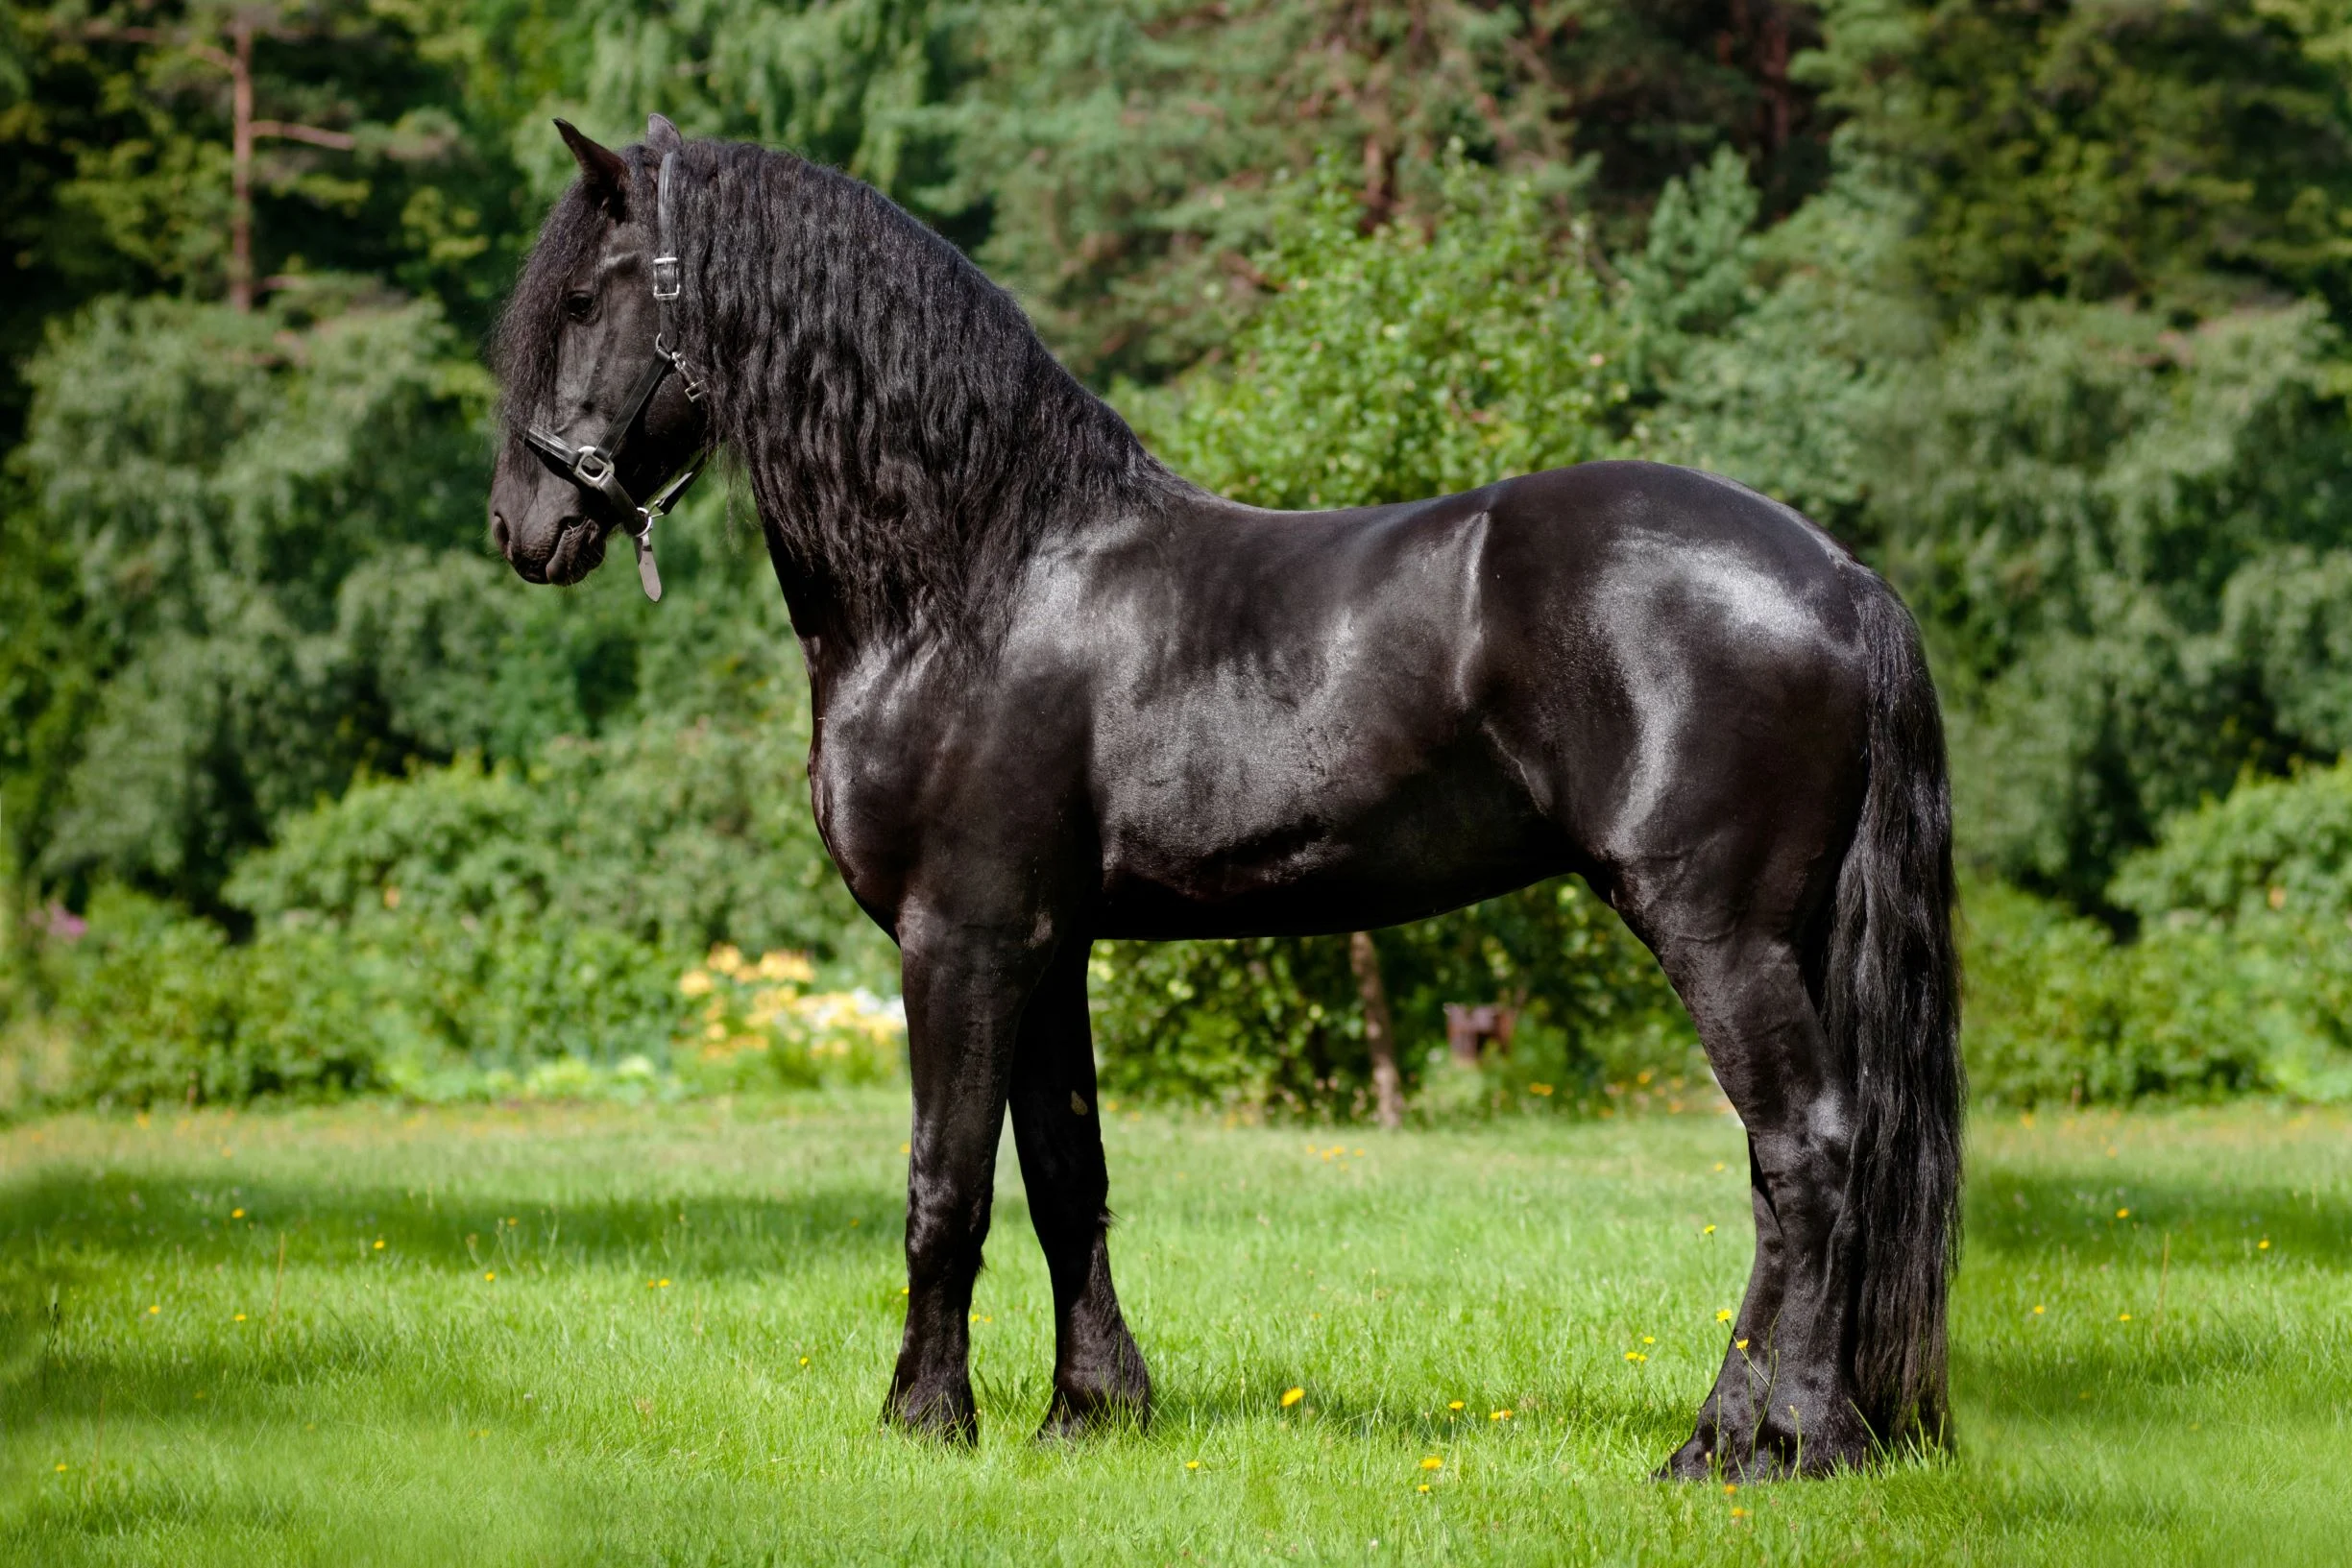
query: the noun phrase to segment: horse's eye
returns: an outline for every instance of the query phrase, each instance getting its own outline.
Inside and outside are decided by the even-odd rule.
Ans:
[[[567,313],[575,321],[585,321],[594,311],[595,300],[594,295],[584,291],[575,291],[566,297],[564,304]]]

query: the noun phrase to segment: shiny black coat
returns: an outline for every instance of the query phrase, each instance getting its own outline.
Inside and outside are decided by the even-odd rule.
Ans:
[[[645,474],[712,434],[742,452],[813,684],[815,818],[851,891],[902,947],[914,1100],[908,1232],[909,1318],[886,1413],[918,1429],[973,1433],[965,1326],[1008,1110],[1058,1315],[1052,1431],[1149,1412],[1150,1382],[1114,1293],[1084,974],[1092,940],[1338,931],[1422,917],[1565,871],[1582,872],[1661,957],[1750,1134],[1758,1253],[1718,1380],[1671,1472],[1815,1470],[1863,1461],[1877,1441],[1943,1425],[1944,1294],[1954,1232],[1960,1108],[1947,792],[1940,725],[1914,628],[1887,588],[1800,514],[1724,479],[1652,463],[1595,463],[1404,506],[1273,514],[1215,498],[1161,470],[1110,413],[1059,372],[1000,292],[868,190],[777,155],[676,141],[660,121],[651,140],[691,170],[687,352],[708,368],[710,409],[654,408],[637,450]],[[511,416],[594,427],[650,348],[650,314],[628,297],[642,261],[647,152],[592,149],[520,289],[502,357]],[[591,568],[617,519],[509,448],[493,492],[494,534],[524,576],[564,580]]]

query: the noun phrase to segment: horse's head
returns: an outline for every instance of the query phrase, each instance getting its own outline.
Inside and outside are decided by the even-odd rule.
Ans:
[[[501,324],[496,358],[502,386],[505,433],[489,497],[492,540],[525,581],[573,584],[598,566],[615,528],[637,536],[646,591],[660,596],[650,556],[651,527],[700,465],[710,423],[673,323],[679,282],[675,260],[656,261],[678,238],[666,231],[664,171],[669,154],[683,154],[683,140],[667,120],[654,116],[643,147],[619,153],[601,146],[561,120],[556,123],[580,166],[581,179],[550,213]]]

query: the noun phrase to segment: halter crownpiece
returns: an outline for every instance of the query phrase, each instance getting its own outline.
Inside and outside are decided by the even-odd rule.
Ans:
[[[674,309],[681,293],[680,264],[673,240],[671,190],[676,151],[664,154],[657,181],[657,253],[652,259],[652,293],[659,322],[652,361],[640,375],[618,416],[608,426],[604,440],[573,446],[544,426],[530,426],[524,442],[555,474],[603,498],[623,519],[635,546],[641,583],[648,598],[658,602],[663,591],[654,554],[653,527],[689,491],[708,460],[710,446],[707,438],[687,464],[644,502],[639,503],[618,478],[618,454],[662,383],[674,372],[682,378],[688,398],[698,406],[705,393],[680,350]]]

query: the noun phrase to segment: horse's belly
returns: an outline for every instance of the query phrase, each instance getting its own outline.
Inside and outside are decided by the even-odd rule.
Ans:
[[[1210,937],[1350,930],[1421,918],[1569,869],[1567,845],[1479,737],[1415,756],[1323,758],[1286,747],[1227,747],[1175,760],[1158,778],[1148,775],[1103,802],[1103,880],[1100,934],[1153,938]]]

